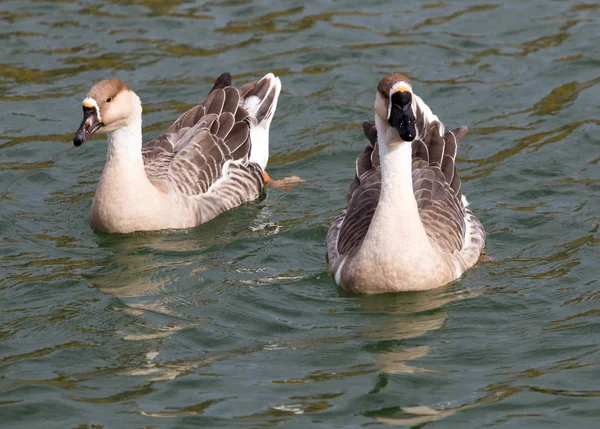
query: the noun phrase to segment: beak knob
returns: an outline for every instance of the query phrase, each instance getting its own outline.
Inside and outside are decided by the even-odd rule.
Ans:
[[[390,101],[392,105],[390,112],[390,116],[388,120],[389,124],[397,129],[402,140],[408,142],[413,141],[416,136],[415,117],[412,108],[412,94],[407,91],[401,91],[393,94]]]

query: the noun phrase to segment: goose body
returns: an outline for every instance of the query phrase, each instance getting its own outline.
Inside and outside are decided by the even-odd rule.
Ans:
[[[460,178],[455,164],[457,144],[467,132],[466,126],[445,132],[444,126],[420,97],[413,93],[410,81],[402,75],[392,74],[383,79],[378,87],[375,104],[375,122],[368,121],[363,124],[364,132],[370,143],[357,158],[355,178],[347,195],[347,208],[334,219],[327,236],[327,245],[330,268],[338,285],[351,291],[368,294],[401,291],[425,290],[439,287],[456,279],[477,262],[485,246],[485,231],[471,210],[466,208],[466,198],[462,196]]]
[[[97,187],[90,214],[90,224],[94,230],[103,232],[126,233],[135,231],[193,227],[208,221],[223,212],[258,197],[264,188],[269,149],[269,129],[281,88],[280,80],[271,74],[238,89],[231,86],[231,75],[225,73],[218,78],[206,99],[179,117],[172,126],[157,138],[142,146],[142,107],[138,96],[126,85],[118,79],[104,80],[93,86],[83,101],[84,119],[74,138],[75,145],[80,146],[95,131],[107,133],[108,147],[106,163]]]

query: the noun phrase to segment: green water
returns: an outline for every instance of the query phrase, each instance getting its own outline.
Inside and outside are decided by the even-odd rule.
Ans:
[[[206,2],[115,0],[103,2],[2,1],[0,7],[0,427],[4,428],[354,428],[395,425],[434,428],[592,428],[600,426],[600,293],[598,288],[600,163],[597,135],[600,129],[600,6],[593,2],[533,0],[496,3],[482,1],[299,1],[235,0]],[[81,120],[81,100],[93,82],[110,77],[121,77],[143,98],[145,139],[154,137],[186,109],[203,99],[214,78],[230,70],[239,84],[273,71],[282,78],[283,90],[271,131],[272,156],[269,171],[274,178],[297,175],[306,181],[290,190],[269,189],[265,197],[195,229],[117,236],[93,234],[86,218],[107,151],[103,135],[77,149],[70,141]],[[477,266],[458,281],[437,291],[358,297],[338,289],[328,271],[324,239],[330,222],[345,204],[345,194],[353,174],[355,157],[365,145],[360,124],[371,117],[375,87],[382,76],[396,70],[412,77],[415,90],[450,128],[466,124],[471,130],[458,149],[464,191],[488,232],[487,250],[495,261]]]

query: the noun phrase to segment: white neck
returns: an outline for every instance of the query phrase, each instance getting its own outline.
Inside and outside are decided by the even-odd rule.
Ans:
[[[108,132],[108,147],[106,163],[93,200],[90,216],[90,222],[95,230],[129,232],[134,230],[155,229],[164,224],[155,220],[166,217],[165,213],[170,208],[161,198],[162,194],[150,181],[146,173],[142,153],[142,141],[141,114],[137,114],[120,125],[118,129]]]
[[[400,200],[405,204],[415,201],[413,192],[412,177],[412,150],[410,142],[404,142],[399,136],[395,128],[391,127],[376,115],[376,126],[378,134],[378,145],[380,157],[381,169],[381,184],[382,186],[380,199]]]
[[[399,136],[395,128],[391,127],[376,115],[376,124],[378,135],[378,145],[380,154],[381,172],[381,192],[379,202],[364,244],[369,246],[395,250],[408,257],[418,250],[429,249],[430,245],[421,221],[413,191],[412,170],[412,143],[403,141]]]
[[[127,122],[127,124],[114,131],[108,132],[108,147],[106,163],[97,190],[96,199],[102,199],[104,195],[109,195],[109,199],[115,199],[120,195],[124,200],[128,200],[142,192],[143,188],[152,187],[146,174],[141,150],[142,142],[141,115]]]
[[[143,161],[141,152],[142,146],[142,120],[141,115],[133,118],[124,126],[114,131],[108,133],[107,142],[108,140],[107,165],[111,164],[122,164],[131,168],[139,167],[143,167]]]

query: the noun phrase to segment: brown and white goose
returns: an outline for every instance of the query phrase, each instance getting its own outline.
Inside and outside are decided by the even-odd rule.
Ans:
[[[142,107],[139,97],[124,83],[117,79],[103,80],[93,86],[83,101],[83,120],[74,137],[74,144],[79,147],[95,132],[103,132],[108,134],[107,160],[91,207],[90,224],[94,230],[104,232],[127,233],[135,231],[193,227],[208,221],[223,212],[259,196],[268,177],[265,171],[269,154],[269,129],[281,89],[280,80],[271,73],[238,89],[231,86],[231,74],[225,73],[219,77],[205,100],[182,115],[160,136],[142,146]]]
[[[333,222],[326,237],[330,268],[338,285],[350,291],[369,294],[400,291],[412,291],[436,288],[456,279],[477,262],[485,246],[485,231],[462,195],[460,178],[455,164],[457,144],[467,132],[466,126],[445,132],[444,126],[420,97],[413,93],[409,79],[400,74],[390,74],[379,83],[375,100],[375,123],[367,121],[363,124],[364,132],[370,143],[358,157],[356,163],[356,176],[350,187],[347,197],[347,207]]]

